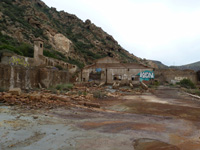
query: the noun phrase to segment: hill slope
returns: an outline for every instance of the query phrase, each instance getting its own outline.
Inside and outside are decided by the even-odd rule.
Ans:
[[[160,61],[152,60],[152,62],[153,62],[157,65],[159,69],[167,69],[169,67],[165,65],[161,62]]]
[[[95,26],[89,19],[84,22],[78,18],[74,15],[67,13],[63,11],[58,12],[55,8],[49,8],[46,4],[39,0],[0,0],[0,50],[6,50],[13,51],[18,54],[31,57],[33,54],[33,39],[39,37],[43,39],[45,47],[44,54],[46,56],[51,57],[72,63],[82,67],[86,64],[90,64],[96,59],[104,57],[109,55],[114,57],[124,62],[131,62],[146,63],[142,61],[142,60],[131,54],[120,46],[116,40],[110,35],[105,32],[99,27]]]
[[[200,61],[197,62],[185,65],[179,66],[171,66],[171,68],[175,68],[183,70],[186,69],[190,69],[195,71],[199,71],[200,69]]]

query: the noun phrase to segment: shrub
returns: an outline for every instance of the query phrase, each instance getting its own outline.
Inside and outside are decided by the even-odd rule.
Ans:
[[[182,80],[181,80],[178,84],[183,87],[188,88],[195,89],[196,87],[194,83],[189,79],[184,79]]]
[[[0,52],[2,50],[6,50],[11,51],[19,55],[23,55],[24,54],[20,51],[18,51],[20,50],[15,47],[10,45],[4,44],[0,46]]]
[[[55,87],[57,90],[64,91],[68,91],[73,88],[73,84],[59,84]]]
[[[29,57],[33,57],[34,51],[33,47],[31,45],[24,43],[22,43],[18,48],[17,46],[18,51],[20,51],[23,55],[24,56]]]

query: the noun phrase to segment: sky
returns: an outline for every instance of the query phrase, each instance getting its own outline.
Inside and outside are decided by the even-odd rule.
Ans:
[[[123,48],[138,57],[153,60],[157,60],[169,66],[172,65],[183,65],[195,62],[200,61],[200,0],[42,0],[48,7],[55,7],[59,11],[63,10],[71,14],[75,14],[79,18],[84,21],[88,19],[97,26],[102,28],[106,32],[114,37]]]

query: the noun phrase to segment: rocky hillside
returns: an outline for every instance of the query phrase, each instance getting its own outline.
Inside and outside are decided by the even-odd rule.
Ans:
[[[171,66],[171,68],[175,68],[183,70],[188,69],[194,70],[195,71],[199,71],[200,69],[200,61],[197,62],[185,65],[179,66]]]
[[[168,69],[169,67],[165,65],[161,62],[159,61],[153,60],[151,61],[157,65],[159,69]]]
[[[95,25],[89,20],[87,20],[84,22],[78,18],[74,15],[67,13],[63,11],[58,11],[54,8],[49,8],[46,4],[39,0],[0,0],[0,51],[12,51],[18,54],[31,57],[33,56],[33,39],[39,37],[43,39],[45,44],[44,55],[50,57],[63,60],[64,61],[78,65],[80,68],[87,64],[93,63],[95,59],[101,58],[107,56],[111,56],[116,58],[124,62],[136,62],[140,63],[147,64],[146,62],[129,53],[129,52],[122,48],[114,38]]]

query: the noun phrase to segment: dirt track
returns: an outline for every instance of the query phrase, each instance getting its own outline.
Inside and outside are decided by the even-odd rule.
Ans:
[[[98,100],[101,105],[101,109],[70,108],[66,109],[62,108],[49,110],[34,110],[30,111],[24,110],[14,107],[0,106],[0,149],[29,150],[37,149],[44,150],[75,150],[83,149],[92,150],[160,150],[162,146],[162,150],[200,150],[200,100],[192,98],[181,92],[176,89],[162,87],[152,93],[145,93],[141,95],[128,95],[114,99]]]

